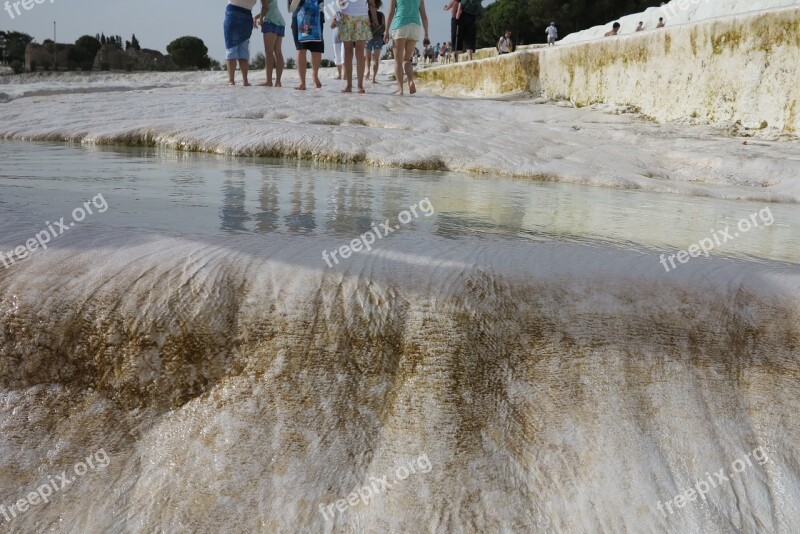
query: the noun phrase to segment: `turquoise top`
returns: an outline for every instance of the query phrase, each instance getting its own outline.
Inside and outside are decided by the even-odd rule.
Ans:
[[[420,0],[396,0],[396,11],[391,26],[391,30],[396,30],[404,26],[411,24],[416,24],[421,25],[420,8]]]
[[[279,9],[277,0],[269,0],[268,10],[265,16],[264,20],[268,21],[278,26],[285,26],[285,22]]]

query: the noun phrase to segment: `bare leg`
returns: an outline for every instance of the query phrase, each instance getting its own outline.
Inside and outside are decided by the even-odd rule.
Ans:
[[[284,59],[282,52],[282,37],[276,36],[274,47],[274,57],[276,74],[275,87],[282,87],[281,79],[285,64]]]
[[[364,75],[366,59],[365,52],[365,41],[356,41],[355,45],[357,70],[358,82],[358,93],[366,93],[363,85],[364,79]]]
[[[366,49],[364,53],[365,58],[366,62],[366,70],[365,75],[366,79],[370,79],[371,61],[371,51],[367,49]]]
[[[406,61],[404,65],[405,73],[408,79],[409,89],[409,93],[412,94],[416,93],[416,88],[415,83],[413,77],[413,67],[411,60],[414,50],[417,41],[407,40],[405,42],[405,57]]]
[[[273,87],[272,76],[274,68],[274,53],[276,34],[270,33],[264,33],[263,35],[265,50],[265,54],[266,58],[265,62],[266,78],[265,86],[269,87]]]
[[[346,82],[346,88],[341,92],[352,92],[352,66],[354,50],[354,46],[353,42],[344,42],[344,78]],[[363,60],[362,62],[362,70],[363,68]]]
[[[341,65],[337,65],[337,80],[341,80],[342,78],[342,73],[343,65],[339,64]]]
[[[396,81],[399,88],[395,95],[403,95],[404,89],[404,74],[403,65],[405,57],[405,47],[406,39],[394,39],[394,51],[395,73]]]
[[[380,50],[373,51],[373,75],[372,82],[377,84],[377,80],[376,80],[379,67],[380,59]]]
[[[321,53],[313,52],[311,53],[312,75],[312,79],[317,89],[322,88],[322,84],[319,78],[319,70],[321,65],[322,55]]]
[[[239,64],[243,79],[243,86],[251,86],[248,80],[249,64],[249,60],[239,60]]]
[[[297,53],[297,60],[296,58],[298,72],[300,80],[300,84],[294,88],[300,90],[306,90],[306,73],[307,67],[306,50],[298,50]]]
[[[229,80],[228,85],[235,85],[236,60],[227,60]]]

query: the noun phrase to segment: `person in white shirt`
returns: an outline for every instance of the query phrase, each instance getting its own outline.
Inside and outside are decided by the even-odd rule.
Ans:
[[[558,37],[558,32],[554,22],[551,22],[550,26],[547,27],[546,31],[548,46],[554,46]]]
[[[499,40],[496,46],[499,55],[508,54],[511,50],[513,45],[511,39],[511,30],[506,30],[504,35]]]

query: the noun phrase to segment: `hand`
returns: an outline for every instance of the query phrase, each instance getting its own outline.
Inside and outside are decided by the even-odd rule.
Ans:
[[[387,30],[384,34],[384,43],[388,43],[390,39],[389,33],[387,28]]]
[[[258,28],[261,24],[262,19],[261,15],[256,15],[253,20],[253,26],[254,28]]]

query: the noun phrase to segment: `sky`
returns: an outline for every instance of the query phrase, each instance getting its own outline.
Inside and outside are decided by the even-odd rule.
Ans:
[[[209,56],[222,62],[225,54],[222,27],[226,0],[24,0],[33,5],[29,11],[20,6],[21,15],[17,15],[12,6],[13,20],[5,8],[6,0],[0,0],[0,30],[25,32],[31,35],[39,42],[53,38],[53,21],[57,22],[57,40],[61,43],[73,43],[79,36],[101,34],[122,36],[123,41],[129,40],[134,33],[143,48],[156,49],[166,54],[166,45],[179,36],[189,35],[201,38],[209,49]],[[434,43],[449,40],[450,24],[450,14],[443,10],[446,0],[427,0],[426,5],[430,26],[430,38]],[[277,0],[287,23],[287,33],[282,44],[285,58],[294,57],[295,50],[292,40],[286,0]],[[255,31],[251,40],[251,56],[263,51],[263,42]],[[332,58],[332,45],[330,29],[326,22],[325,34],[327,58]],[[388,15],[388,0],[384,0],[386,4],[381,10]],[[12,4],[21,0],[7,0]],[[260,8],[258,3],[254,12]]]

